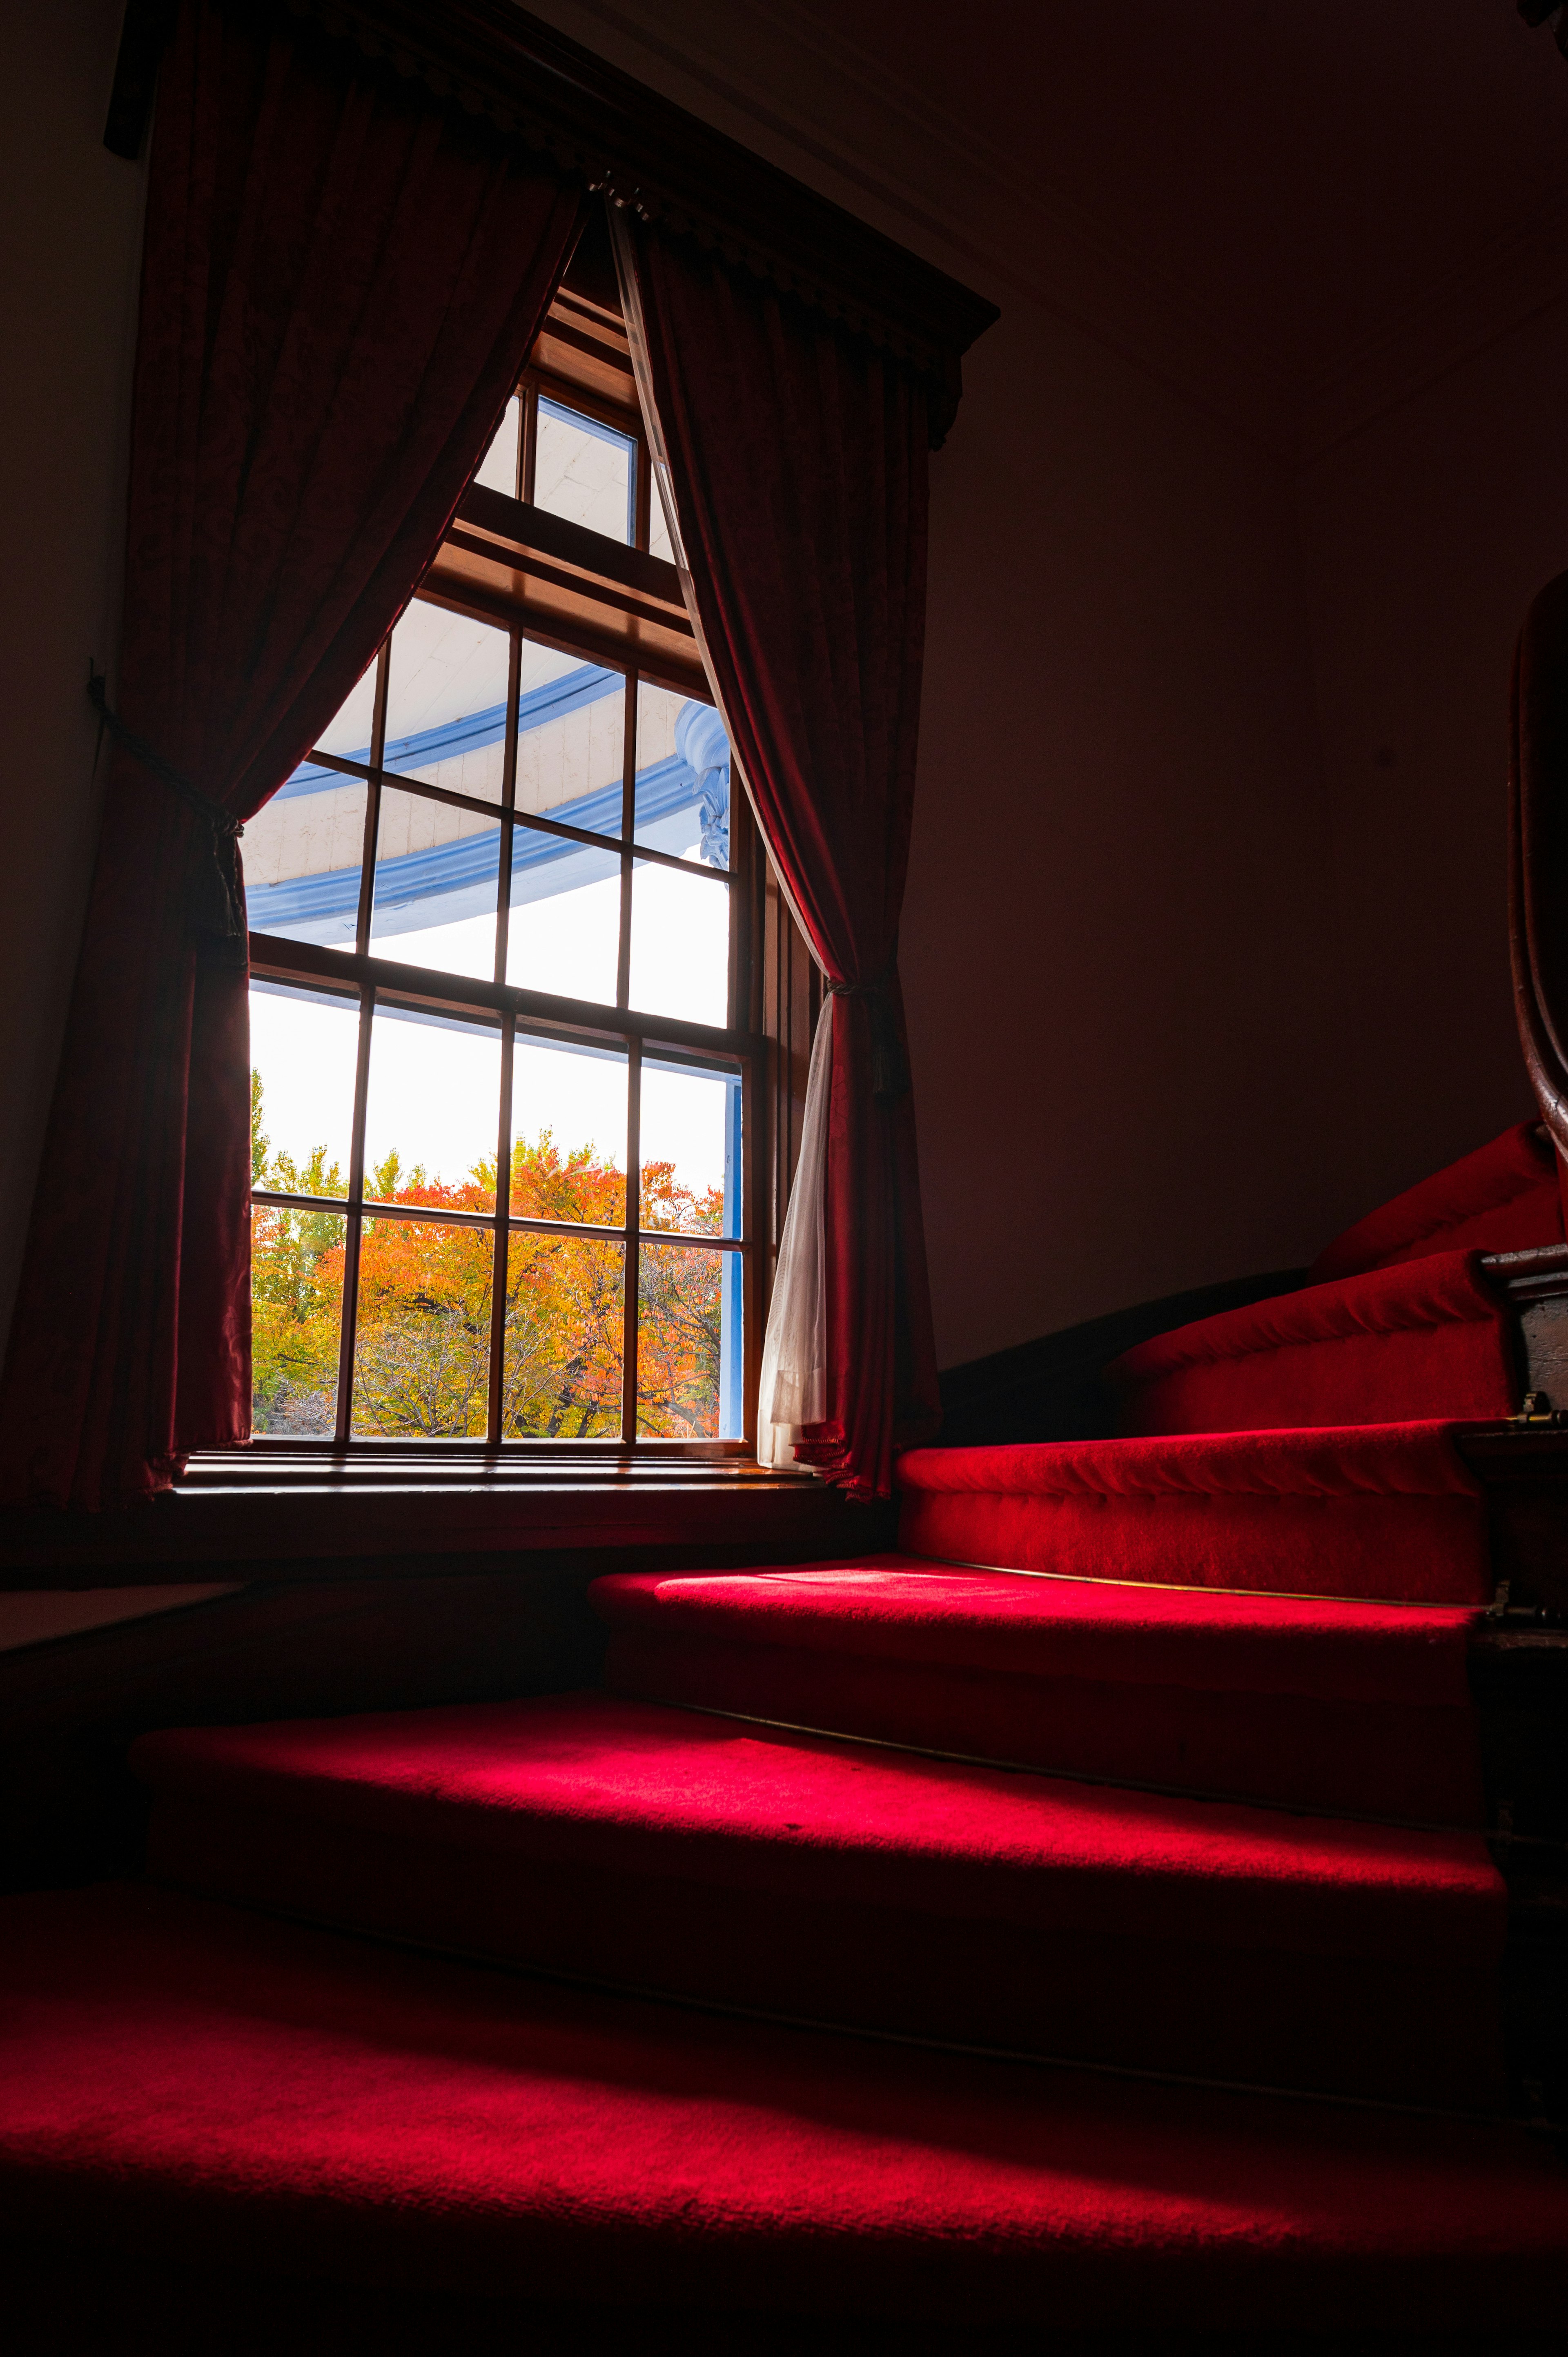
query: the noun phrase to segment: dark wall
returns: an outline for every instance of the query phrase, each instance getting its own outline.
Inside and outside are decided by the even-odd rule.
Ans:
[[[1514,641],[1530,598],[1568,564],[1568,476],[1543,425],[1568,379],[1568,305],[1559,300],[1325,452],[1303,472],[1301,498],[1335,893],[1342,944],[1336,1034],[1347,1150],[1335,1175],[1335,1228],[1533,1111],[1512,1017],[1506,920],[1506,794],[1509,676]],[[1563,140],[1568,143],[1568,71],[1560,67]]]
[[[124,1763],[134,1736],[157,1726],[228,1723],[490,1699],[593,1682],[603,1646],[584,1591],[605,1562],[586,1556],[506,1570],[426,1566],[356,1579],[322,1566],[319,1577],[248,1584],[233,1595],[0,1654],[0,1888],[79,1880],[135,1867],[145,1816],[140,1789]]]

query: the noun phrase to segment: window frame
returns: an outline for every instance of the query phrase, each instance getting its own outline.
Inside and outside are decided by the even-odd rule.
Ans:
[[[600,639],[573,644],[569,628],[548,632],[532,624],[521,603],[504,619],[490,599],[468,597],[441,568],[446,542],[413,597],[510,634],[501,798],[496,802],[388,770],[385,756],[392,628],[377,651],[369,762],[312,748],[306,760],[367,788],[354,950],[252,932],[252,979],[357,1005],[358,1035],[347,1192],[329,1198],[252,1186],[252,1206],[343,1219],[344,1265],[334,1432],[329,1436],[265,1434],[264,1446],[306,1456],[518,1455],[564,1449],[587,1459],[752,1456],[762,1335],[779,1217],[768,1181],[773,1045],[762,1031],[760,844],[745,792],[731,790],[729,871],[635,841],[639,685],[674,686],[669,665],[613,657]],[[360,1323],[359,1284],[366,1222],[382,1218],[491,1232],[490,1315],[485,1437],[383,1437],[353,1432],[355,1347]],[[365,1132],[373,1023],[378,1007],[443,1015],[499,1028],[500,1059],[496,1203],[490,1213],[385,1203],[366,1195]],[[618,1244],[623,1255],[621,1432],[615,1438],[507,1435],[501,1431],[509,1249],[513,1234],[541,1232]],[[628,1115],[624,1216],[618,1228],[541,1220],[513,1212],[501,1175],[510,1168],[514,1054],[519,1039],[612,1047],[627,1055]],[[388,788],[477,815],[499,826],[495,959],[489,982],[400,963],[371,945],[381,794]],[[732,1437],[664,1438],[639,1433],[640,1255],[650,1243],[735,1257],[741,1269],[743,1432]],[[613,838],[515,808],[521,647],[525,638],[619,673],[625,681],[620,835]],[[620,894],[616,1001],[612,1006],[507,983],[513,843],[520,828],[618,853]],[[742,1148],[736,1237],[647,1227],[641,1221],[641,1071],[650,1050],[739,1075]],[[632,554],[642,574],[675,570],[648,554],[652,468],[618,320],[564,288],[540,342],[575,332],[587,350],[585,383],[530,358],[514,390],[521,402],[515,501],[487,492],[492,511],[533,532],[538,402],[542,396],[625,434],[637,451]],[[641,1013],[629,1006],[633,876],[640,864],[697,875],[730,899],[726,1020],[722,1027]],[[712,695],[681,667],[680,693],[712,703]],[[613,371],[632,397],[629,407],[604,389]]]

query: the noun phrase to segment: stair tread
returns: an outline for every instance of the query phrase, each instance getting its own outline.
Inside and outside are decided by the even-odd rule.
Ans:
[[[1067,1572],[1075,1577],[1289,1596],[1330,1596],[1408,1603],[1486,1605],[1493,1588],[1481,1487],[1457,1451],[1454,1419],[1430,1416],[1401,1424],[1290,1424],[1277,1428],[1167,1432],[1112,1440],[1020,1441],[988,1448],[913,1448],[898,1460],[898,1544],[910,1554],[994,1570]]]
[[[252,1807],[370,1833],[452,1844],[496,1856],[596,1856],[625,1867],[768,1887],[841,1890],[864,1900],[1026,1922],[1353,1953],[1404,1954],[1423,1937],[1439,1942],[1445,1955],[1488,1961],[1501,1947],[1504,1887],[1478,1835],[1299,1815],[1249,1804],[1182,1798],[900,1754],[848,1741],[789,1734],[694,1711],[590,1693],[337,1720],[171,1731],[140,1739],[132,1762],[159,1797],[212,1808]]]
[[[1119,1356],[1104,1372],[1120,1403],[1119,1429],[1146,1435],[1378,1423],[1387,1418],[1492,1417],[1511,1414],[1517,1396],[1508,1306],[1485,1280],[1477,1250],[1447,1250],[1305,1286],[1156,1335]]]
[[[1398,1265],[1438,1252],[1474,1248],[1494,1253],[1560,1243],[1563,1230],[1558,1161],[1549,1135],[1536,1118],[1511,1125],[1495,1138],[1381,1204],[1330,1242],[1314,1262],[1309,1276],[1312,1282],[1327,1282],[1367,1270]]]
[[[760,1567],[741,1573],[617,1573],[593,1583],[589,1600],[611,1628],[642,1628],[1018,1674],[1069,1675],[1258,1692],[1300,1693],[1449,1707],[1469,1703],[1466,1658],[1481,1611],[1473,1606],[1380,1603],[1329,1597],[1289,1597],[975,1568],[890,1552],[832,1563]]]
[[[1007,2063],[735,2020],[513,1978],[132,1885],[0,1900],[0,2168],[11,2233],[303,2275],[506,2296],[693,2300],[703,2307],[1133,2326],[1198,2324],[1499,2329],[1555,2319],[1568,2222],[1568,2176],[1548,2148],[1517,2127],[1347,2109]]]

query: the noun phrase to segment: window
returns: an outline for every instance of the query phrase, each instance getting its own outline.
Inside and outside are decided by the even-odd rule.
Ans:
[[[559,295],[519,388],[421,589],[310,756],[246,830],[252,940],[254,1421],[257,1436],[310,1445],[548,1442],[713,1448],[745,1437],[746,1336],[757,1334],[753,1230],[746,1211],[757,1041],[750,1021],[750,829],[731,802],[729,747],[708,693],[657,508],[618,307],[591,253]]]

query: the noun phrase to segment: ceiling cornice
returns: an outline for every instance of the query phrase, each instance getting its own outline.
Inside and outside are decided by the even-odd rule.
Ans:
[[[1201,294],[1108,231],[1068,189],[1000,145],[952,122],[887,62],[789,0],[746,0],[747,35],[767,25],[780,52],[811,61],[810,83],[850,94],[860,137],[854,146],[791,99],[789,76],[757,73],[663,14],[651,25],[615,0],[533,0],[536,8],[590,45],[609,47],[626,70],[678,93],[691,110],[725,119],[725,128],[945,269],[961,273],[997,300],[1019,296],[1081,329],[1286,464],[1305,466],[1568,295],[1568,198],[1391,310],[1375,330],[1294,379],[1270,361]],[[920,158],[919,186],[893,159],[899,152]]]

